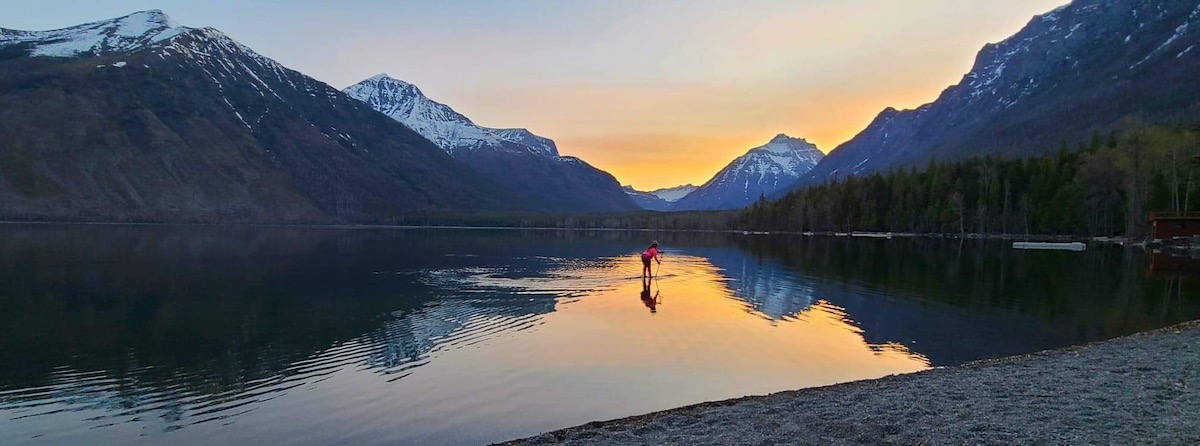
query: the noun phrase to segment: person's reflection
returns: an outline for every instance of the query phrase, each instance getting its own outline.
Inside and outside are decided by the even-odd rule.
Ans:
[[[643,288],[641,294],[641,301],[649,308],[651,313],[656,313],[656,307],[659,302],[657,291],[652,297],[649,281],[643,280]]]

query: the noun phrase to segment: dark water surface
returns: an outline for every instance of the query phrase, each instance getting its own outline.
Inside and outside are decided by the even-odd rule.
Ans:
[[[0,444],[483,444],[602,419],[609,419],[701,402],[869,378],[1104,339],[1200,318],[1200,286],[1188,276],[1154,270],[1145,252],[1094,244],[1085,252],[1016,251],[1001,243],[916,239],[891,240],[692,234],[593,232],[0,225]],[[660,275],[644,299],[637,255],[652,236],[667,248]]]

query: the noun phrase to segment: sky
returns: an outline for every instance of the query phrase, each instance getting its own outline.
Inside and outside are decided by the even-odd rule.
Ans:
[[[826,153],[851,138],[887,106],[906,110],[934,100],[943,89],[959,82],[984,44],[1001,40],[1019,31],[1032,17],[1065,4],[1067,0],[686,0],[667,1],[435,0],[425,1],[209,0],[0,0],[0,27],[27,30],[53,29],[120,16],[140,10],[161,9],[187,27],[213,26],[268,57],[340,89],[381,72],[418,85],[425,94],[488,127],[523,127],[556,141],[562,154],[577,156],[642,190],[705,182],[732,159],[782,133],[807,139]]]

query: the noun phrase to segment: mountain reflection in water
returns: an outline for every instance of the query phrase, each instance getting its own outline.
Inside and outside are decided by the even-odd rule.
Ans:
[[[666,233],[324,229],[221,227],[5,226],[0,232],[0,444],[126,444],[137,438],[176,443],[488,443],[594,420],[628,416],[697,402],[868,378],[1103,339],[1197,318],[1200,304],[1192,278],[1150,278],[1145,254],[1105,246],[1078,253],[1012,251],[999,244],[905,239],[891,241]],[[667,248],[652,287],[654,313],[647,312],[637,255],[652,235]]]

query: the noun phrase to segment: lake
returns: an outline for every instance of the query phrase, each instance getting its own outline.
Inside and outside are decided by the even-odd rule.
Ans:
[[[649,232],[161,226],[0,225],[0,444],[487,444],[597,420],[611,419],[702,402],[872,378],[1107,339],[1200,318],[1200,285],[1189,273],[1190,260],[1160,260],[1140,250],[1093,244],[1084,252],[1020,251],[1006,243],[941,239],[874,239]],[[665,256],[647,290],[641,278],[639,254],[652,238],[661,241]]]

